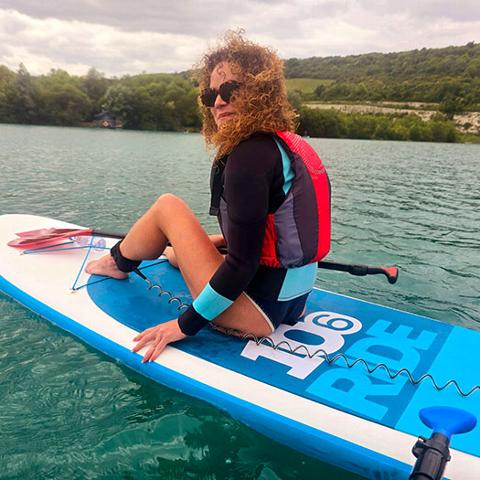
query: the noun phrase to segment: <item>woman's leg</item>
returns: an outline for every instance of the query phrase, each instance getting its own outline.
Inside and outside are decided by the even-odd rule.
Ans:
[[[121,244],[121,253],[128,259],[135,260],[154,259],[161,255],[169,241],[173,247],[180,270],[193,298],[198,296],[222,262],[223,258],[205,232],[192,211],[185,202],[172,194],[164,194],[155,203],[134,225]],[[259,336],[266,336],[273,330],[262,314],[243,293],[230,307],[215,320],[215,324],[228,328],[232,328]],[[87,265],[87,272],[115,276],[103,270],[112,259],[108,256]]]

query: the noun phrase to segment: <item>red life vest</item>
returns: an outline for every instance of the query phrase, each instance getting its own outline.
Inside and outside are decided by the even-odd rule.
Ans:
[[[327,173],[319,157],[313,149],[302,137],[287,131],[278,131],[273,135],[281,154],[286,183],[284,187],[286,198],[276,211],[267,215],[266,226],[260,261],[260,265],[275,268],[294,268],[317,262],[328,254],[330,247],[330,185]],[[212,166],[211,181],[211,196],[210,215],[219,216],[222,231],[227,224],[226,205],[222,198],[224,162],[217,162]]]
[[[330,204],[330,185],[327,173],[319,157],[312,147],[300,136],[288,131],[276,131],[275,136],[278,145],[284,152],[282,156],[287,155],[294,173],[294,177],[285,200],[275,212],[268,214],[265,234],[260,261],[261,265],[276,268],[287,268],[298,267],[319,261],[326,256],[330,248],[331,225]]]

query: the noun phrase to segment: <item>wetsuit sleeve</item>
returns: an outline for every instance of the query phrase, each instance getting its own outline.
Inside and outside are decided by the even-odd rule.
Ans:
[[[223,262],[189,309],[179,317],[179,325],[184,334],[193,335],[228,308],[246,288],[254,276],[259,265],[269,205],[270,188],[275,169],[281,161],[280,154],[272,139],[267,136],[267,140],[248,140],[240,144],[229,157],[225,171],[224,196],[227,204],[228,232],[227,244],[228,252]]]

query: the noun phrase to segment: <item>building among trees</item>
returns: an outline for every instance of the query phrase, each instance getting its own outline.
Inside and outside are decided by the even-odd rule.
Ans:
[[[109,128],[113,129],[118,127],[115,117],[113,115],[106,111],[102,111],[101,113],[94,115],[94,125],[99,128]]]

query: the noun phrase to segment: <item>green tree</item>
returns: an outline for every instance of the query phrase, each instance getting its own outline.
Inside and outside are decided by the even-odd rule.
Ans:
[[[131,129],[137,129],[141,128],[141,100],[137,91],[119,83],[110,87],[109,87],[103,99],[103,108],[105,109],[117,117],[123,124],[124,128]]]
[[[36,90],[32,78],[24,64],[21,63],[15,77],[14,81],[8,84],[5,96],[6,108],[6,114],[9,121],[16,123],[28,124],[33,123],[36,119]]]
[[[58,85],[56,89],[51,89],[44,91],[41,98],[42,114],[42,123],[53,125],[77,125],[89,116],[91,108],[90,100],[86,94],[77,87],[71,84]]]
[[[87,75],[83,78],[82,83],[82,88],[88,97],[91,105],[92,110],[91,114],[99,113],[101,109],[101,101],[105,94],[109,85],[110,81],[105,78],[104,74],[98,71],[93,67],[88,70]]]
[[[432,138],[433,141],[444,142],[448,142],[452,143],[458,141],[458,135],[453,125],[446,122],[439,121],[431,122],[430,126]]]
[[[314,94],[317,99],[322,99],[325,91],[326,90],[326,86],[323,84],[321,84],[317,86],[314,91]]]
[[[301,92],[297,90],[293,90],[288,92],[288,100],[291,106],[298,112],[299,112],[302,106],[303,101]]]
[[[197,92],[195,88],[194,90],[189,82],[176,80],[168,85],[165,94],[165,99],[167,106],[170,110],[171,114],[174,119],[174,129],[193,128],[199,128],[201,123],[197,103]]]
[[[464,109],[462,99],[449,94],[445,98],[439,105],[439,111],[445,114],[449,120],[453,118],[454,114],[462,112]]]
[[[9,113],[7,97],[8,92],[10,88],[10,84],[15,81],[15,73],[10,70],[6,67],[0,64],[0,122],[9,122]]]
[[[336,138],[343,136],[345,129],[345,127],[338,113],[332,110],[313,109],[304,107],[300,111],[300,120],[298,130],[302,135],[307,135],[315,137]]]
[[[59,69],[53,69],[46,75],[42,75],[36,78],[35,81],[37,92],[37,108],[38,112],[37,119],[37,123],[52,125],[77,125],[86,119],[90,115],[91,101],[82,89],[82,82],[80,77],[74,76],[70,76],[66,71]]]
[[[160,75],[141,75],[133,77],[125,77],[119,80],[116,84],[109,87],[103,100],[103,107],[114,114],[123,121],[125,128],[156,130],[170,130],[177,131],[187,129],[197,129],[201,126],[197,102],[197,91],[190,82],[180,76],[162,74]]]

